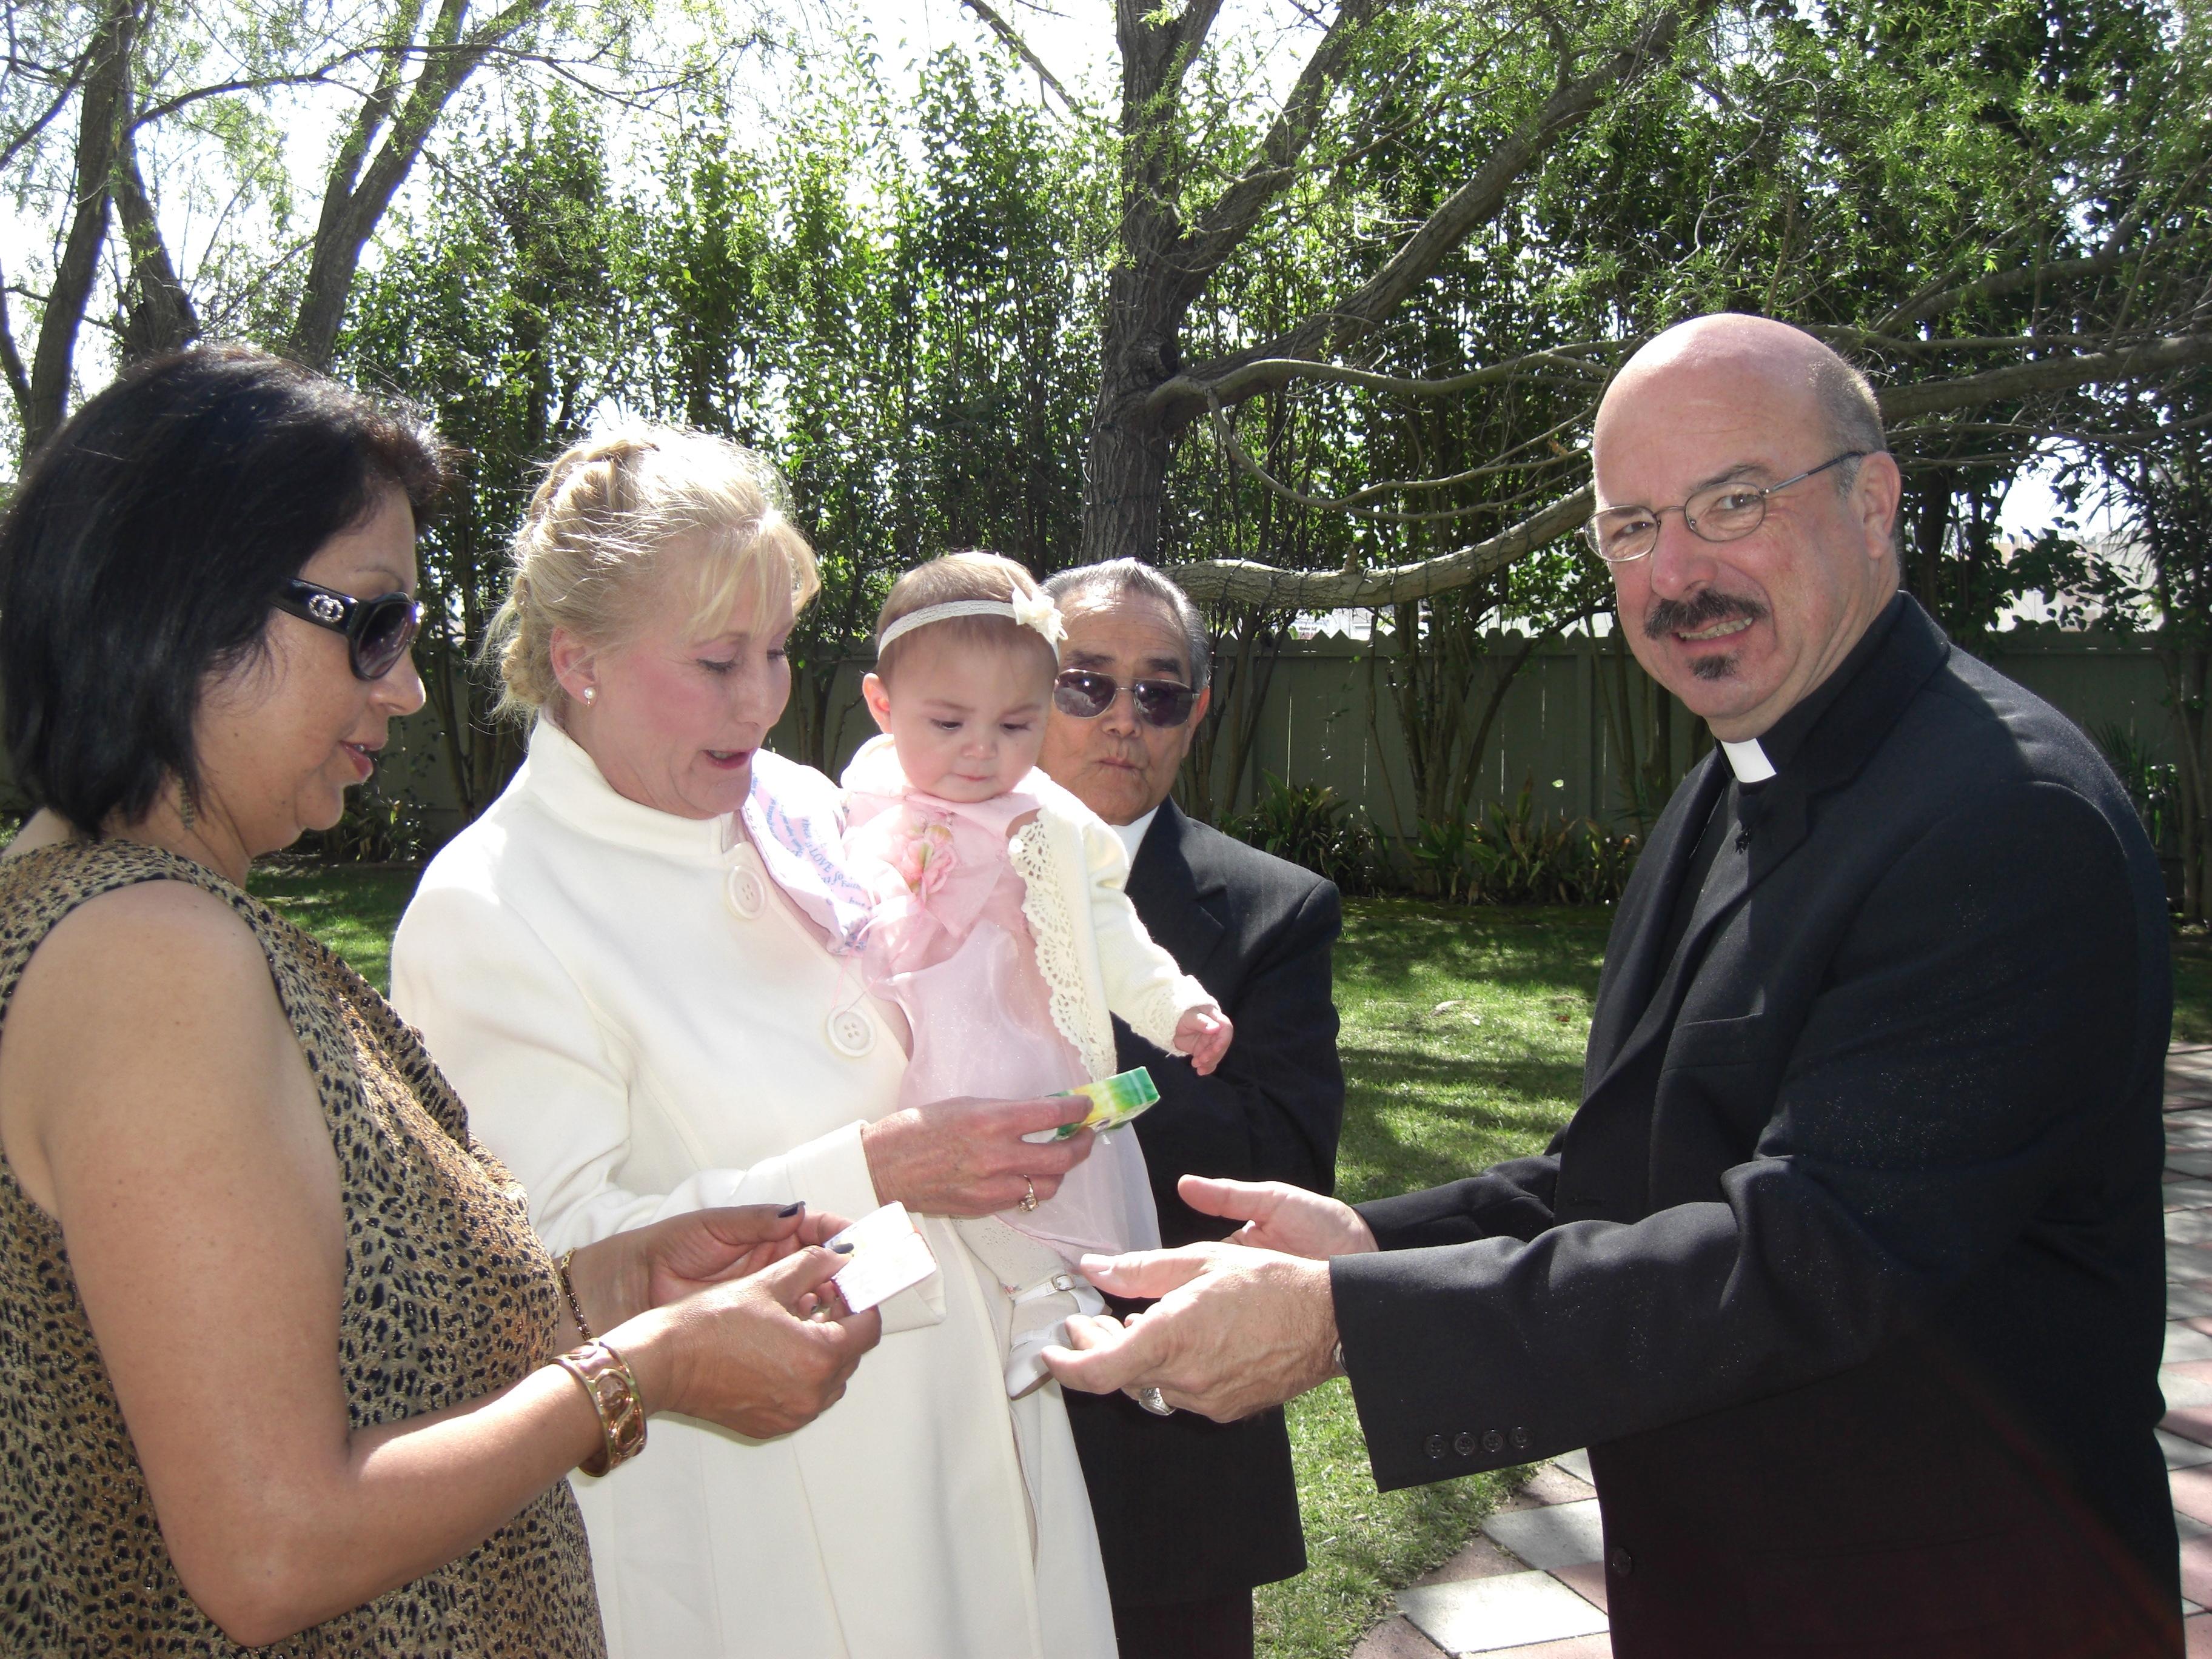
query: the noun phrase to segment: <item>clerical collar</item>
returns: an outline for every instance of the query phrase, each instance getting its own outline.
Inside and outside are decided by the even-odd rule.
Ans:
[[[1738,783],[1753,785],[1762,783],[1776,775],[1778,769],[1770,760],[1758,739],[1752,739],[1741,742],[1721,741],[1720,745]]]
[[[1782,715],[1770,729],[1757,738],[1720,744],[1739,784],[1749,786],[1765,782],[1790,766],[1814,728],[1877,653],[1902,615],[1906,598],[1901,589],[1876,617],[1846,657],[1827,678]]]

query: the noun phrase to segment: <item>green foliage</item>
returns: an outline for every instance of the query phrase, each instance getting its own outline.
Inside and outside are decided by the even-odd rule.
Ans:
[[[1410,850],[1418,884],[1426,895],[1456,903],[1601,905],[1617,901],[1633,867],[1640,843],[1634,836],[1611,834],[1589,819],[1539,819],[1534,807],[1534,778],[1527,779],[1510,807],[1494,802],[1474,821],[1424,822]]]
[[[428,204],[389,222],[380,266],[361,279],[349,325],[341,341],[340,368],[369,386],[403,395],[424,409],[453,452],[456,485],[418,544],[425,621],[415,653],[436,719],[453,797],[470,817],[494,799],[520,756],[516,733],[491,720],[495,678],[477,672],[476,659],[507,585],[507,546],[545,459],[584,434],[602,405],[623,394],[638,319],[624,293],[641,236],[638,211],[613,193],[599,111],[574,94],[523,100],[503,121],[479,112]]]
[[[2179,794],[2182,785],[2179,764],[2161,758],[2139,737],[2132,723],[2112,722],[2092,734],[2124,787],[2153,843],[2162,852],[2177,851],[2182,824]]]
[[[1079,440],[1096,374],[1088,250],[1099,242],[1103,167],[1008,86],[1003,70],[947,50],[926,68],[917,103],[896,100],[863,51],[801,74],[775,124],[749,141],[729,95],[699,98],[637,175],[612,161],[607,108],[562,92],[479,116],[422,207],[387,224],[380,264],[362,281],[343,362],[356,379],[411,393],[461,450],[461,488],[426,540],[424,669],[465,811],[480,809],[517,760],[515,738],[490,723],[491,686],[471,665],[506,580],[504,550],[544,462],[597,424],[623,413],[708,428],[763,452],[782,469],[820,562],[823,592],[792,639],[798,753],[829,763],[847,746],[833,683],[838,662],[862,650],[889,583],[906,567],[956,546],[993,545],[1044,574],[1069,562],[1080,508]]]
[[[1527,779],[1510,807],[1495,803],[1473,819],[1423,820],[1403,849],[1404,868],[1389,854],[1363,811],[1325,786],[1293,784],[1267,772],[1251,808],[1224,823],[1224,832],[1332,879],[1347,894],[1410,890],[1454,905],[1598,905],[1617,901],[1634,866],[1640,842],[1634,835],[1611,833],[1589,819],[1540,819],[1534,806],[1534,778]]]
[[[1268,772],[1251,807],[1224,826],[1225,831],[1249,843],[1325,877],[1349,895],[1372,890],[1380,857],[1375,836],[1364,813],[1327,786],[1293,785]]]

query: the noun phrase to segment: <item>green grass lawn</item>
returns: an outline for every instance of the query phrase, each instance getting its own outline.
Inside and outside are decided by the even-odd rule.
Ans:
[[[2174,993],[2173,1041],[2177,1042],[2212,1042],[2212,931],[2202,927],[2177,927],[2173,934],[2172,959]]]
[[[248,890],[335,951],[379,991],[389,994],[391,938],[421,872],[412,867],[337,866],[282,864],[253,869],[248,881]]]
[[[1337,1190],[1354,1202],[1460,1177],[1500,1159],[1539,1150],[1573,1108],[1610,910],[1463,909],[1401,900],[1350,901],[1334,969],[1348,1094]],[[1262,1651],[1279,1659],[1336,1659],[1387,1611],[1389,1594],[1449,1557],[1518,1480],[1515,1474],[1476,1475],[1383,1495],[1375,1490],[1347,1385],[1338,1380],[1293,1403],[1289,1412],[1310,1565],[1301,1577],[1261,1589],[1258,1597]]]
[[[1352,1202],[1447,1180],[1540,1146],[1572,1108],[1609,911],[1465,910],[1398,900],[1351,901],[1335,969],[1348,1090],[1338,1192]],[[1303,1577],[1260,1592],[1261,1650],[1274,1659],[1339,1659],[1387,1609],[1390,1593],[1450,1556],[1516,1482],[1510,1474],[1474,1476],[1388,1495],[1376,1492],[1346,1385],[1338,1381],[1294,1403],[1290,1414],[1310,1565]],[[390,936],[416,878],[413,870],[280,866],[254,872],[251,890],[332,946],[380,989],[388,987]]]

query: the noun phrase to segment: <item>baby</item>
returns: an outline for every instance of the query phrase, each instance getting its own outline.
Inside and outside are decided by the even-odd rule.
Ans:
[[[1111,1014],[1158,1047],[1188,1056],[1200,1074],[1212,1071],[1231,1041],[1231,1024],[1207,992],[1149,938],[1122,889],[1128,868],[1121,840],[1099,817],[1035,768],[1056,681],[1060,616],[1025,570],[996,554],[969,552],[939,557],[898,581],[878,617],[877,670],[864,679],[866,702],[882,731],[848,767],[847,865],[875,898],[861,955],[872,989],[901,1005],[914,1031],[902,1106],[957,1097],[1028,1098],[1056,1093],[1116,1072]],[[1010,1390],[1019,1395],[1044,1377],[1038,1351],[1058,1339],[1066,1314],[1103,1306],[1071,1266],[1080,1254],[1158,1248],[1158,1221],[1141,1152],[1132,1130],[1104,1134],[1048,1200],[1030,1193],[1017,1209],[960,1226],[963,1239],[1008,1293],[1000,1316]]]

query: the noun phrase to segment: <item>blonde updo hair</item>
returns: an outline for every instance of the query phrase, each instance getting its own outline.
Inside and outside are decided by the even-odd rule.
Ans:
[[[1009,602],[1014,593],[1034,597],[1042,590],[1024,567],[1000,554],[979,550],[946,554],[906,572],[894,586],[879,612],[876,628],[878,640],[892,623],[909,614],[934,605],[961,601]],[[913,641],[926,637],[962,645],[1018,648],[1024,641],[1035,647],[1046,663],[1056,663],[1052,648],[1038,633],[1005,617],[966,616],[925,624],[878,648],[876,674],[888,684],[894,663]]]
[[[551,640],[556,627],[599,647],[620,646],[664,599],[658,578],[672,544],[689,538],[700,554],[685,601],[691,626],[714,628],[745,606],[757,612],[787,591],[797,610],[819,591],[812,549],[790,520],[787,489],[767,459],[711,433],[641,422],[574,445],[548,467],[513,541],[510,591],[490,624],[483,655],[497,662],[503,689],[496,713],[526,720],[542,708],[559,713],[567,701],[551,665]]]

